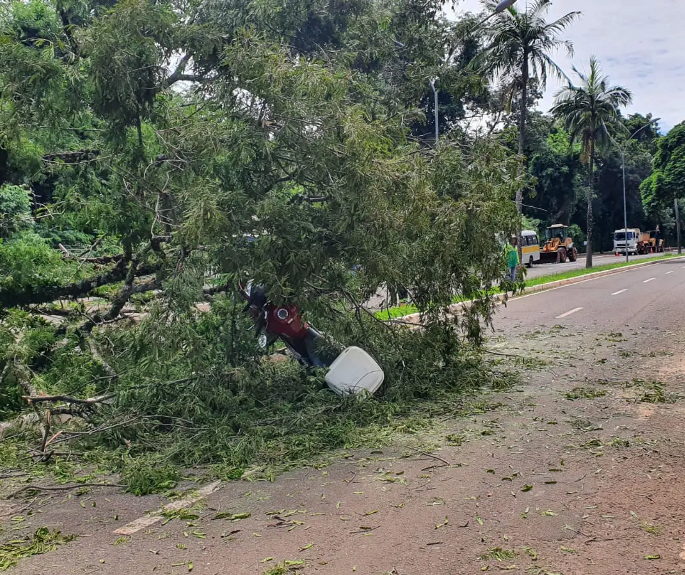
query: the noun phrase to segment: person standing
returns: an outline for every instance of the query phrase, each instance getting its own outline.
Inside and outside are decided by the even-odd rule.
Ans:
[[[519,258],[517,248],[518,243],[518,239],[514,235],[507,244],[505,248],[510,280],[514,283],[516,280],[516,275],[519,264]]]

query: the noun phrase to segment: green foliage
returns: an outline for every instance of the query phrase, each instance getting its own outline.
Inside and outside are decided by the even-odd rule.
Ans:
[[[95,89],[95,110],[112,122],[113,135],[125,136],[127,126],[138,126],[151,113],[160,84],[164,76],[164,63],[174,49],[173,26],[176,18],[171,8],[163,4],[151,5],[143,0],[127,0],[119,3],[90,28],[88,40],[93,84]]]
[[[675,127],[665,136],[658,141],[658,149],[654,158],[652,174],[642,183],[641,188],[645,211],[651,214],[657,214],[659,210],[673,205],[674,199],[685,197],[683,182],[685,182],[685,122]]]
[[[122,481],[136,494],[166,489],[179,478],[170,465],[213,465],[216,473],[224,478],[239,478],[245,471],[269,475],[293,465],[315,461],[331,450],[384,445],[396,434],[414,433],[427,427],[433,414],[453,411],[454,398],[472,389],[507,376],[490,372],[481,362],[477,351],[456,341],[449,326],[435,327],[425,332],[392,331],[366,315],[361,324],[352,319],[324,326],[333,337],[348,344],[363,344],[383,366],[387,382],[375,399],[336,396],[326,387],[322,373],[307,374],[292,362],[278,363],[258,359],[253,337],[242,322],[235,326],[225,316],[233,308],[227,302],[196,318],[179,318],[161,325],[157,316],[135,327],[107,334],[115,349],[107,350],[107,359],[120,376],[115,388],[119,392],[117,404],[103,412],[102,418],[130,423],[82,441],[83,449],[97,445],[113,448],[130,441],[130,457],[123,462]],[[56,373],[64,373],[64,366],[55,366]],[[104,352],[108,344],[100,342]]]
[[[586,163],[593,161],[595,151],[608,146],[611,141],[610,127],[622,126],[620,122],[620,108],[632,103],[632,95],[630,91],[620,86],[610,86],[608,77],[603,75],[597,58],[591,57],[588,74],[573,68],[580,81],[578,87],[570,84],[558,92],[552,114],[563,121],[569,133],[572,142],[581,142],[581,159]]]
[[[53,551],[60,546],[68,543],[78,537],[74,535],[63,536],[58,530],[51,531],[48,527],[41,527],[29,538],[16,540],[0,545],[0,571],[4,571],[17,564],[20,559]]]
[[[571,56],[573,52],[572,44],[562,39],[561,34],[581,13],[571,12],[552,22],[547,22],[546,17],[551,5],[551,0],[535,0],[523,10],[513,8],[504,11],[492,19],[487,32],[489,36],[489,44],[483,55],[476,60],[491,74],[504,77],[506,82],[516,78],[520,81],[512,83],[512,89],[520,90],[524,87],[520,82],[525,67],[526,81],[534,78],[543,90],[546,86],[547,76],[551,73],[563,78],[563,73],[557,64],[550,58],[550,53],[564,47]],[[498,2],[494,0],[490,0],[485,4],[489,15],[494,12]]]
[[[582,247],[586,239],[586,236],[582,229],[576,224],[572,224],[574,225],[569,226],[568,235],[573,239],[574,243],[578,248],[578,249],[582,249]]]
[[[89,269],[79,269],[78,262],[65,263],[59,251],[52,248],[42,237],[32,232],[23,232],[0,244],[0,289],[5,290],[28,291],[35,291],[43,287],[58,285],[83,276]]]
[[[6,238],[16,232],[29,228],[33,225],[33,220],[31,216],[31,206],[30,193],[25,189],[21,187],[8,184],[0,186],[0,238]]]
[[[0,381],[0,422],[9,419],[19,411],[25,404],[22,398],[23,393],[21,387],[14,382],[12,382],[9,378],[3,377]]]
[[[172,490],[181,478],[180,469],[156,455],[152,455],[127,460],[121,473],[121,480],[126,486],[126,491],[137,496],[142,496]]]

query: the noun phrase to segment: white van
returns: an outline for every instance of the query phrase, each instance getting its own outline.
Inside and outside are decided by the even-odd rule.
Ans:
[[[637,255],[638,251],[638,243],[640,240],[641,234],[640,229],[634,228],[626,230],[622,229],[614,231],[614,253],[620,253],[625,254],[626,252]]]
[[[535,263],[540,262],[540,248],[538,236],[536,231],[526,230],[521,233],[522,263],[531,267]]]

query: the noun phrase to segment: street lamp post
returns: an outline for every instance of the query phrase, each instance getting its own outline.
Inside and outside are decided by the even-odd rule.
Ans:
[[[660,120],[660,117],[652,120],[631,134],[624,145],[620,147],[622,158],[622,168],[623,190],[623,200],[624,222],[624,237],[626,256],[626,263],[629,263],[628,236],[627,223],[627,211],[626,188],[625,161],[625,154],[627,142],[630,140],[646,128],[654,124]]]

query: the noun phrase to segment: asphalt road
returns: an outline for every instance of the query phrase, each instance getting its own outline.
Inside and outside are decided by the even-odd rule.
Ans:
[[[532,279],[545,276],[561,274],[568,271],[580,269],[584,269],[586,264],[585,256],[582,254],[576,262],[566,262],[562,264],[537,264],[530,268],[525,268],[526,274],[526,278]],[[365,306],[369,309],[374,310],[385,308],[388,295],[385,289],[380,289],[376,295],[365,302]],[[625,261],[625,255],[621,257],[605,254],[599,255],[595,254],[593,260],[593,265],[598,266],[615,263],[619,263]],[[630,256],[630,261],[635,261],[646,260],[661,256],[662,254],[645,254],[647,255]]]
[[[585,268],[586,262],[584,254],[580,254],[576,262],[566,262],[562,264],[547,263],[545,264],[537,264],[530,268],[526,269],[527,273],[526,277],[530,279],[548,275],[553,275],[563,273],[567,271]],[[592,257],[594,266],[598,266],[621,262],[625,261],[625,255],[617,257],[613,254],[604,254],[600,255],[596,254]],[[661,256],[662,254],[644,254],[646,255],[630,256],[630,261],[639,261],[646,260]]]
[[[555,325],[586,331],[591,334],[624,331],[628,328],[668,331],[681,327],[685,314],[683,299],[685,292],[685,259],[677,258],[642,267],[629,269],[621,273],[583,281],[578,283],[513,299],[498,309],[495,319],[495,327],[498,332],[510,334],[523,334],[534,331],[542,326],[550,327]]]

